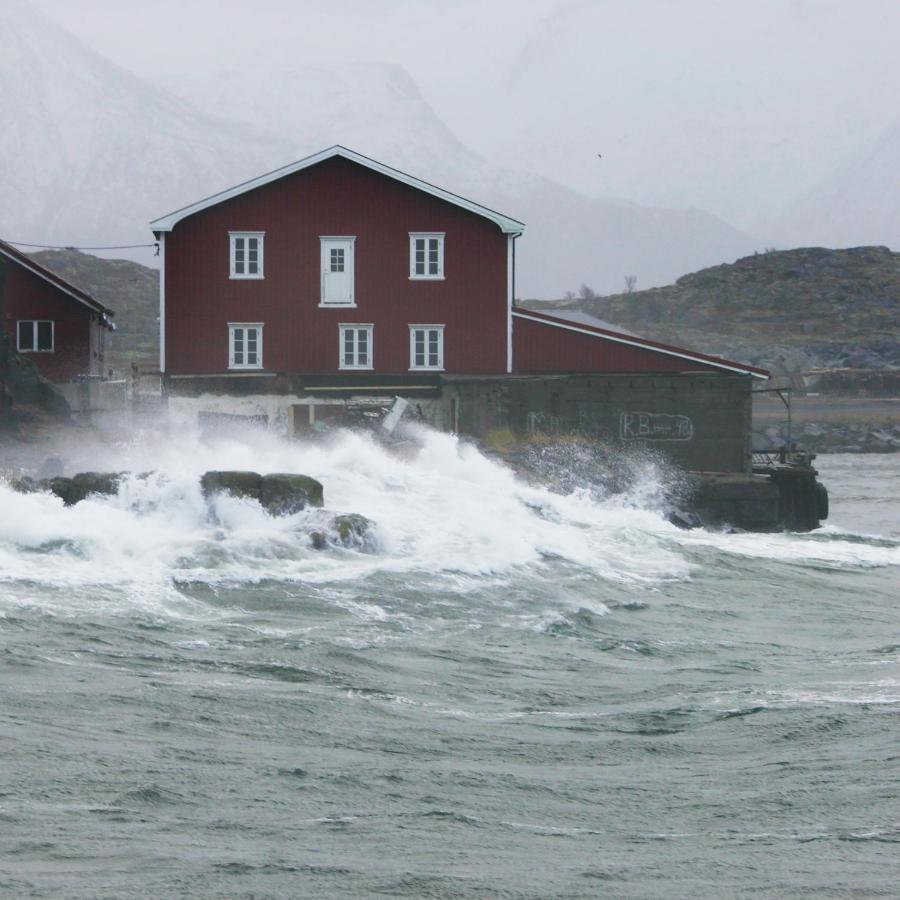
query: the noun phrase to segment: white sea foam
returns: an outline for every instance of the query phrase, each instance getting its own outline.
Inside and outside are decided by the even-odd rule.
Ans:
[[[558,578],[557,560],[570,566],[571,577],[590,577],[640,589],[691,576],[698,548],[708,547],[734,554],[795,562],[806,560],[834,566],[879,566],[900,564],[900,548],[848,540],[779,535],[732,535],[675,529],[656,510],[639,508],[643,499],[660,494],[650,471],[631,493],[599,501],[588,489],[561,494],[517,478],[512,470],[455,437],[421,428],[401,448],[385,448],[366,433],[344,432],[325,442],[289,442],[263,432],[236,439],[203,440],[196,432],[181,426],[164,435],[73,458],[70,469],[151,471],[150,475],[127,477],[117,497],[92,497],[70,508],[48,493],[20,494],[0,483],[0,606],[33,601],[37,592],[48,606],[69,604],[75,591],[96,604],[122,590],[150,608],[194,614],[177,589],[179,582],[250,583],[270,579],[321,584],[348,582],[381,573],[439,579],[442,590],[466,594],[491,580],[498,585],[518,573]],[[272,518],[255,501],[219,496],[210,506],[200,493],[199,476],[208,469],[250,469],[261,472],[302,472],[323,481],[328,509],[362,514],[377,522],[381,553],[367,554],[341,550],[314,551],[308,539],[316,511]],[[363,598],[340,600],[362,619],[382,619],[385,610]],[[555,615],[533,609],[536,620]],[[608,608],[598,600],[595,611],[602,615]],[[41,590],[18,590],[25,583]]]

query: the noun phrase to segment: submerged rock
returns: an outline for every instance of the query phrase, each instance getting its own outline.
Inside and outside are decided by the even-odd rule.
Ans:
[[[332,521],[332,529],[338,536],[341,543],[346,546],[364,542],[374,522],[359,514],[343,514],[334,517]]]
[[[377,539],[374,522],[361,514],[338,514],[325,521],[320,529],[311,532],[310,538],[313,549],[323,550],[330,546],[366,552],[374,552],[377,548]]]
[[[277,473],[262,476],[259,499],[262,506],[272,515],[288,515],[304,510],[307,506],[322,507],[324,500],[322,483],[308,476],[296,474]]]

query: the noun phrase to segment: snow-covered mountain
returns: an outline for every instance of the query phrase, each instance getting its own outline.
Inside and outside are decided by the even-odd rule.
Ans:
[[[668,282],[684,272],[743,255],[763,245],[706,212],[656,209],[612,199],[593,199],[548,179],[518,171],[518,153],[508,153],[502,167],[485,160],[459,142],[424,99],[405,69],[385,63],[298,65],[274,72],[262,66],[233,73],[208,71],[192,82],[181,80],[166,86],[140,79],[98,55],[15,0],[0,35],[0,90],[4,99],[5,127],[0,132],[0,152],[6,162],[0,189],[0,237],[48,244],[140,243],[150,238],[146,223],[156,216],[337,142],[527,222],[528,229],[519,246],[519,295],[556,296],[585,282],[602,292],[621,289],[625,275],[636,275],[641,288]]]
[[[37,243],[84,245],[145,243],[153,238],[146,225],[152,217],[283,163],[293,153],[290,143],[276,136],[257,134],[252,127],[212,117],[97,55],[61,29],[14,0],[6,0],[0,39],[0,92],[4,112],[0,140],[0,158],[4,159],[0,181],[0,238]]]

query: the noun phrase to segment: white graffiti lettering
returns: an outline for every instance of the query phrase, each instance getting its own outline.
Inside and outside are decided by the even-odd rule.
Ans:
[[[690,441],[694,434],[693,422],[689,417],[678,414],[639,412],[623,412],[620,416],[620,438],[624,441],[638,440],[649,441]]]

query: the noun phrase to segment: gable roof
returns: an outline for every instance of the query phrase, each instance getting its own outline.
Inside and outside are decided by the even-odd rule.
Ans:
[[[525,227],[523,223],[462,197],[338,145],[327,149],[206,198],[153,221],[149,224],[154,233],[170,232],[179,221],[193,214],[294,173],[335,157],[341,157],[488,219],[496,224],[504,233],[521,234]]]
[[[768,379],[769,372],[763,369],[638,337],[634,335],[559,318],[518,306],[512,310],[513,317],[594,337],[662,354],[676,357],[734,373],[750,375],[755,378]]]
[[[89,294],[67,281],[4,241],[0,240],[0,253],[65,293],[80,303],[86,306],[104,318],[110,319],[114,317],[114,312],[102,304]]]

